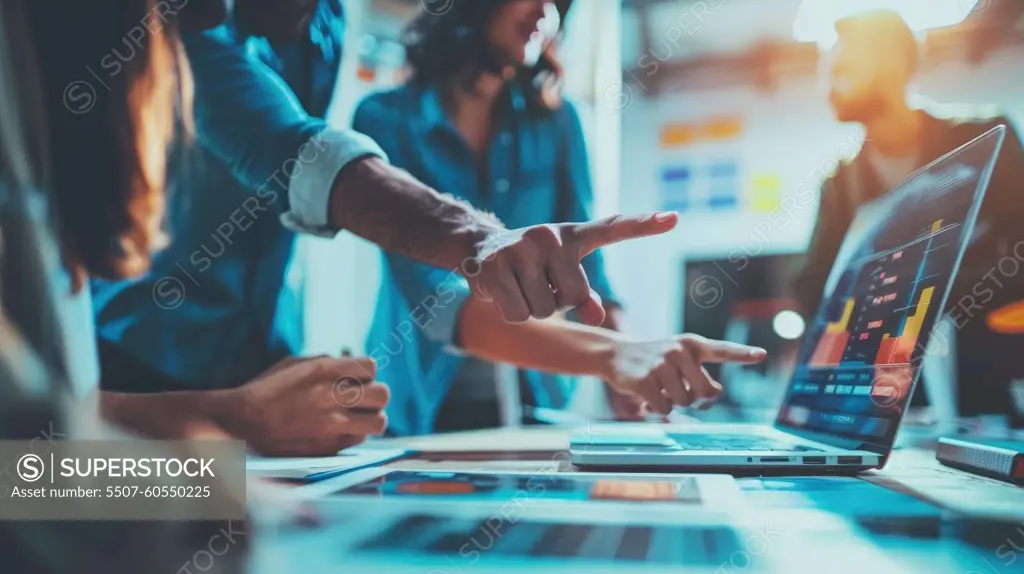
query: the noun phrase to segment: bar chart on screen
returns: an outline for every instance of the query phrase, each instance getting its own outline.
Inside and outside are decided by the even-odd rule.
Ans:
[[[922,332],[930,311],[934,311],[936,286],[934,276],[928,275],[929,259],[938,251],[949,248],[953,242],[945,239],[945,235],[958,229],[958,224],[944,224],[943,220],[936,220],[926,229],[921,230],[913,239],[892,248],[865,256],[849,266],[858,270],[855,277],[847,283],[848,292],[835,294],[832,308],[839,311],[824,325],[809,361],[810,369],[872,371],[874,367],[908,365],[913,361],[915,351],[922,341]]]

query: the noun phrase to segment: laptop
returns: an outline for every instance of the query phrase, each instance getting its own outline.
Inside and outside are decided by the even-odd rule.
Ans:
[[[900,423],[920,375],[921,365],[936,321],[945,306],[961,260],[972,235],[985,192],[1007,129],[1001,125],[918,171],[887,194],[859,208],[847,233],[825,286],[823,300],[801,346],[796,367],[774,425],[732,424],[673,425],[596,423],[573,432],[570,444],[571,461],[582,468],[669,467],[715,470],[782,468],[810,472],[850,472],[883,467],[892,449]]]

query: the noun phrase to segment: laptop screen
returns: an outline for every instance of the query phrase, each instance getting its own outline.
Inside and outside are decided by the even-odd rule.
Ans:
[[[786,429],[805,430],[860,442],[863,448],[890,448],[918,376],[922,360],[973,227],[1006,128],[998,128],[920,170],[888,194],[859,208],[845,237],[825,286],[823,301],[801,347],[797,368],[776,423]],[[939,340],[928,353],[942,346]]]

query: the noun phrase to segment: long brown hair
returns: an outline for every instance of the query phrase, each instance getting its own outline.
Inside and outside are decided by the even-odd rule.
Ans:
[[[60,3],[61,14],[57,18],[44,7],[50,3],[26,0],[40,72],[41,93],[46,121],[47,170],[42,186],[51,191],[64,260],[77,290],[88,275],[116,280],[147,271],[153,251],[166,241],[162,231],[167,153],[177,128],[190,117],[191,79],[180,43],[175,6],[183,7],[187,0],[113,0],[99,4],[87,2]]]

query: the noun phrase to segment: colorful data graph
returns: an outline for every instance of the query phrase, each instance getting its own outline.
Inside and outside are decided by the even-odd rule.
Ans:
[[[828,323],[817,345],[809,363],[811,367],[819,367],[836,366],[840,364],[850,335],[849,324],[855,305],[854,299],[850,298],[846,301],[843,312],[838,321]]]
[[[930,256],[933,252],[934,238],[945,231],[942,220],[936,220],[920,233],[916,239],[906,244],[892,247],[865,260],[849,295],[843,301],[842,313],[837,320],[826,323],[808,362],[810,368],[862,368],[873,364],[888,366],[910,364],[922,333],[927,326],[928,312],[932,304],[936,286],[932,285],[925,287],[922,283],[931,278],[925,276]],[[907,304],[897,311],[888,309],[896,300],[905,298]],[[912,273],[914,278],[907,282]]]
[[[911,362],[912,354],[917,342],[931,302],[934,291],[934,286],[923,289],[913,314],[907,317],[899,334],[893,338],[888,334],[884,335],[879,347],[876,357],[876,365],[907,364]]]
[[[898,332],[892,336],[885,334],[880,342],[875,361],[875,365],[886,365],[907,364],[911,363],[914,350],[916,346],[932,300],[935,288],[931,286],[923,289],[920,293],[917,303],[913,307],[913,313],[905,318]],[[929,239],[926,254],[930,251],[934,236],[942,232],[944,220],[940,219],[933,222],[930,230],[932,235]],[[915,284],[919,281],[924,267],[924,261],[922,261]]]

